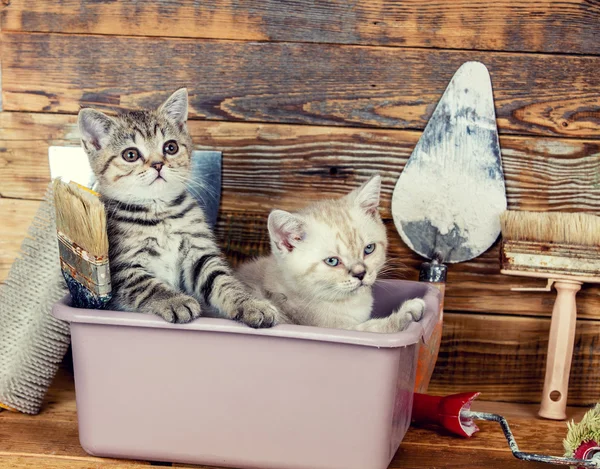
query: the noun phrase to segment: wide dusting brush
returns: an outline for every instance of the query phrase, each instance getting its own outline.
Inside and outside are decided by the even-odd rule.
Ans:
[[[57,178],[53,185],[61,269],[71,295],[73,306],[82,308],[101,309],[106,307],[111,298],[111,286],[108,255],[108,242],[105,207],[96,193],[73,182],[66,183]]]
[[[600,217],[591,214],[580,213],[544,212],[506,211],[500,216],[502,234],[505,239],[516,241],[525,241],[588,246],[596,247],[600,246]]]
[[[534,276],[558,280],[565,279],[595,282],[600,275],[600,217],[584,213],[558,213],[506,211],[500,217],[503,240],[502,249],[502,273],[515,274],[520,271],[522,276]]]
[[[507,211],[501,215],[502,242],[501,255],[502,274],[548,279],[548,283],[545,289],[518,288],[522,291],[550,291],[551,286],[556,289],[557,295],[552,314],[544,388],[539,416],[552,419],[564,419],[567,401],[568,383],[575,335],[576,317],[576,294],[584,283],[600,283],[600,217],[591,214],[579,213],[558,213]]]

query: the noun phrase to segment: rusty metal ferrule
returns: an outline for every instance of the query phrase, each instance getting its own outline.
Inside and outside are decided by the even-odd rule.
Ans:
[[[441,263],[436,260],[432,260],[431,262],[426,262],[422,264],[420,269],[419,276],[419,281],[423,282],[434,283],[445,283],[447,275],[447,266]]]

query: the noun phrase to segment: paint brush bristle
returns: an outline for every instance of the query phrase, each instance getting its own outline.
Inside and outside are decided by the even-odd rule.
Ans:
[[[55,178],[53,190],[56,212],[56,221],[57,229],[65,235],[71,241],[89,254],[96,257],[104,257],[108,255],[108,243],[105,208],[103,204],[98,197],[86,189],[73,183],[67,183]]]
[[[600,216],[584,213],[544,212],[506,211],[501,216],[501,229],[503,238],[516,241],[526,241],[598,247],[600,243]]]

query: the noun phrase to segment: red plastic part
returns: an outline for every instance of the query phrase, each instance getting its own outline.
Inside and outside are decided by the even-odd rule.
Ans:
[[[468,392],[447,396],[432,396],[424,394],[415,393],[413,402],[412,421],[418,424],[436,424],[441,426],[452,433],[464,437],[469,437],[479,430],[472,419],[464,417],[461,413],[469,410],[474,399],[479,396],[480,392]]]
[[[600,443],[593,440],[591,440],[581,444],[575,451],[573,457],[579,459],[587,460],[591,460],[593,455],[600,452]],[[578,469],[584,469],[580,466],[578,466]]]

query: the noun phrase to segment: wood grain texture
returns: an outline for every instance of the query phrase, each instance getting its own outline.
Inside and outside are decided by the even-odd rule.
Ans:
[[[325,196],[340,196],[373,172],[380,172],[384,177],[383,185],[384,215],[389,218],[389,201],[397,178],[421,135],[418,131],[245,123],[190,121],[188,125],[197,149],[222,150],[224,165],[224,209],[240,210],[239,199],[243,199],[243,209],[263,211],[270,210],[273,200],[285,199],[289,208],[300,208],[306,201]],[[503,136],[501,143],[509,206],[513,209],[600,212],[600,141],[589,140]],[[80,145],[75,115],[64,115],[2,112],[0,116],[0,196],[13,198],[42,199],[49,178],[48,145]]]
[[[7,277],[10,267],[17,256],[24,238],[36,212],[39,205],[39,201],[29,201],[0,198],[0,283]]]
[[[444,318],[443,340],[432,381],[428,392],[435,394],[445,394],[470,390],[481,391],[483,399],[519,402],[540,402],[543,384],[550,323],[550,319],[484,315],[448,314]],[[569,385],[568,402],[573,405],[589,405],[600,401],[600,321],[578,320]]]
[[[594,54],[600,53],[600,8],[597,2],[581,0],[532,2],[526,4],[504,0],[492,4],[484,0],[440,0],[426,3],[421,0],[352,2],[341,0],[300,0],[283,4],[279,0],[245,1],[218,0],[211,2],[190,2],[178,0],[100,2],[91,0],[63,0],[59,3],[12,0],[2,11],[2,29],[14,31],[105,34],[112,35],[171,36],[201,38],[329,43],[441,48]]]
[[[399,174],[420,136],[420,132],[283,125],[191,121],[190,130],[199,149],[217,149],[223,151],[223,192],[219,233],[232,261],[237,262],[268,252],[266,216],[274,206],[290,210],[302,207],[309,201],[342,195],[358,185],[375,171],[383,175],[382,213],[388,225],[390,241],[390,256],[395,258],[391,275],[414,280],[421,260],[402,243],[391,222],[390,205],[391,194]],[[501,139],[510,208],[526,210],[555,210],[600,212],[600,143],[592,141],[546,138],[525,138],[508,136]],[[0,193],[5,197],[42,199],[50,175],[47,160],[48,145],[78,145],[75,116],[5,112],[0,114]],[[555,293],[512,293],[510,286],[542,286],[542,281],[509,277],[499,274],[499,249],[495,247],[472,262],[451,266],[446,304],[448,310],[549,316],[552,309]],[[586,286],[578,295],[579,315],[585,318],[600,318],[600,288]],[[18,243],[4,248],[5,267],[18,250]],[[18,219],[14,232],[25,233],[28,219]]]
[[[48,469],[142,469],[151,469],[150,463],[140,463],[128,461],[124,461],[106,460],[98,458],[93,460],[81,460],[74,458],[65,458],[31,455],[27,454],[21,455],[2,454],[0,451],[0,466],[4,469],[37,469],[41,468]]]
[[[388,468],[416,469],[433,468],[480,469],[484,467],[488,469],[522,469],[523,463],[513,457],[511,453],[505,451],[499,452],[483,448],[469,449],[446,447],[439,443],[439,437],[428,435],[428,446],[402,445]],[[60,458],[51,456],[23,455],[12,455],[0,453],[0,467],[5,469],[149,469],[158,466],[164,466],[178,468],[212,469],[207,466],[180,464],[154,464],[128,460],[86,459],[82,460],[69,457]],[[530,463],[526,466],[530,469],[545,469],[548,465],[540,463]],[[444,444],[452,444],[452,441]]]
[[[43,112],[76,112],[81,105],[124,108],[156,106],[177,87],[188,86],[190,93],[190,116],[212,120],[244,121],[357,126],[422,130],[456,69],[465,61],[480,60],[491,70],[499,128],[504,133],[598,137],[600,130],[600,57],[475,52],[313,44],[249,42],[3,32],[2,96],[5,110]]]
[[[0,457],[3,453],[16,454],[31,454],[64,456],[73,456],[84,459],[88,456],[79,444],[77,421],[53,421],[47,420],[35,421],[12,418],[0,420],[1,424],[0,433],[2,440],[0,444]],[[10,412],[2,412],[2,417]],[[0,465],[3,469],[6,466]]]
[[[151,467],[148,462],[101,459],[87,455],[79,445],[72,374],[60,369],[57,378],[48,392],[48,403],[39,415],[32,417],[16,413],[0,412],[0,467],[9,469],[30,469],[42,467],[56,469],[138,469]],[[436,432],[435,428],[410,428],[390,468],[456,467],[464,468],[517,469],[524,465],[511,455],[499,427],[495,423],[481,422],[481,431],[472,439],[461,439]],[[560,455],[561,443],[566,431],[564,422],[536,420],[537,405],[511,404],[495,402],[475,401],[474,410],[499,413],[507,418],[522,449],[541,453]],[[581,408],[568,408],[568,419],[580,420],[585,410]],[[201,467],[175,463],[172,467]],[[530,463],[529,467],[539,467]]]
[[[0,197],[41,200],[45,193],[50,176],[48,160],[48,147],[52,145],[79,145],[79,134],[76,123],[77,116],[1,112],[0,117]]]

